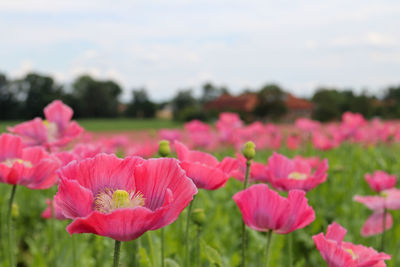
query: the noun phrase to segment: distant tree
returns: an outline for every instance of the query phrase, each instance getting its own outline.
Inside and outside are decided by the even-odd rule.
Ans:
[[[101,81],[95,80],[88,75],[84,75],[77,78],[73,84],[72,98],[79,102],[75,104],[80,104],[76,107],[80,116],[85,117],[116,117],[118,114],[118,110],[119,102],[118,98],[122,91],[120,86],[113,81]]]
[[[147,90],[143,88],[143,89],[134,90],[132,93],[132,99],[130,103],[128,105],[125,114],[130,117],[143,118],[150,118],[155,116],[156,108],[156,104],[151,101],[150,100],[146,91]]]
[[[173,116],[175,120],[184,121],[195,119],[205,120],[206,117],[196,98],[193,96],[193,92],[190,88],[185,90],[178,91],[177,95],[173,98],[171,102],[173,110]]]
[[[343,100],[340,98],[342,97],[336,89],[324,88],[319,88],[315,93],[312,99],[315,105],[313,116],[313,118],[322,121],[328,121],[340,118],[342,112],[341,105],[343,105]]]
[[[389,118],[399,118],[400,116],[400,85],[398,86],[392,86],[386,89],[383,98],[383,100],[385,104],[384,106],[380,108],[380,113],[382,117]]]
[[[29,119],[40,116],[43,116],[43,108],[53,100],[62,98],[63,95],[62,86],[55,83],[52,77],[48,76],[41,75],[36,73],[29,73],[22,79],[13,81],[11,85],[10,84],[12,90],[18,93],[19,97],[24,103],[20,114],[20,118]]]
[[[13,90],[11,82],[9,81],[5,75],[0,73],[0,119],[5,120],[13,119],[17,119],[19,118],[21,114],[20,109],[21,105],[20,100],[19,102],[17,98],[18,92],[15,90]]]
[[[283,115],[288,111],[285,104],[285,100],[286,94],[278,85],[272,84],[268,84],[261,88],[261,90],[257,93],[258,99],[258,103],[255,108],[254,113],[257,117],[261,118],[268,117],[274,119],[276,119]]]
[[[211,82],[206,82],[202,87],[202,94],[201,101],[202,103],[206,103],[211,101],[217,98],[223,94],[229,94],[229,92],[227,88],[225,87],[218,87],[214,86]]]

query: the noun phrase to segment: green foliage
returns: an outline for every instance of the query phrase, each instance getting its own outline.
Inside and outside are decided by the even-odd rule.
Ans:
[[[285,98],[286,94],[278,85],[272,84],[263,86],[257,94],[258,98],[258,103],[254,111],[255,115],[260,118],[267,118],[276,119],[280,117],[286,113],[287,109],[285,105]]]
[[[140,89],[138,90],[134,90],[132,93],[132,100],[128,105],[126,110],[125,113],[128,117],[143,118],[152,118],[155,116],[156,108],[156,104],[155,104],[151,101],[150,100],[145,89]]]
[[[321,88],[317,90],[312,99],[315,105],[315,109],[313,114],[313,118],[321,121],[340,120],[343,112],[348,111],[361,113],[365,117],[370,118],[377,114],[373,105],[373,101],[377,99],[371,97],[363,93],[359,95],[355,95],[352,90],[339,91],[335,89]]]
[[[98,81],[91,78],[90,76],[84,75],[85,76],[78,77],[73,84],[73,90],[71,94],[73,99],[77,100],[77,102],[72,104],[71,106],[77,114],[77,116],[82,115],[86,117],[116,117],[118,114],[118,107],[119,103],[118,98],[122,91],[119,85],[112,81]]]

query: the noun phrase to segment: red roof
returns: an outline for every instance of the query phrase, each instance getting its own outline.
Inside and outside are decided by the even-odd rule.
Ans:
[[[305,110],[312,110],[314,106],[315,105],[311,102],[307,100],[299,98],[296,97],[291,94],[287,94],[285,101],[286,106],[288,109],[289,110],[300,110],[298,109]]]
[[[256,95],[252,93],[247,93],[239,96],[234,96],[227,94],[222,95],[216,99],[207,103],[206,103],[205,107],[208,109],[226,110],[252,112],[257,104],[258,100]]]
[[[238,96],[234,96],[227,94],[222,95],[216,99],[209,102],[204,105],[208,109],[214,109],[222,111],[230,110],[233,111],[239,111],[252,112],[257,105],[258,101],[257,94],[253,93],[246,93]],[[291,94],[287,94],[285,100],[286,107],[290,110],[312,110],[314,105],[310,101],[296,97]]]

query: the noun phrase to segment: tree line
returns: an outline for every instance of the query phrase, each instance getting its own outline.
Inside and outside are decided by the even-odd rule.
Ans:
[[[56,82],[52,77],[36,73],[29,73],[20,79],[10,79],[0,72],[0,120],[24,120],[42,115],[43,107],[55,99],[60,99],[73,108],[76,118],[113,118],[118,117],[151,118],[155,116],[157,111],[166,107],[172,110],[173,118],[177,120],[185,121],[193,119],[208,120],[214,119],[218,114],[217,110],[204,110],[204,104],[213,100],[224,94],[229,94],[229,89],[223,86],[217,86],[211,83],[205,83],[202,87],[202,94],[197,98],[192,89],[181,89],[171,99],[161,103],[157,103],[151,100],[145,88],[140,88],[132,90],[132,99],[124,105],[119,99],[123,90],[119,84],[111,80],[98,80],[87,75],[78,76],[71,84],[63,85]],[[335,88],[318,88],[310,99],[314,104],[313,118],[322,121],[338,120],[345,111],[359,112],[368,118],[377,117],[388,119],[400,118],[400,85],[386,88],[381,96],[371,95],[366,92],[356,93],[352,90],[339,90]],[[268,84],[258,89],[245,89],[244,92],[257,94],[258,104],[253,111],[255,118],[265,118],[278,119],[287,112],[284,102],[286,91],[277,84]]]

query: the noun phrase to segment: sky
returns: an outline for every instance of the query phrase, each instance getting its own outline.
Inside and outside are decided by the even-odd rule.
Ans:
[[[129,99],[133,88],[145,87],[153,100],[163,100],[171,98],[179,89],[192,88],[198,93],[202,84],[208,80],[219,86],[226,86],[235,94],[246,88],[257,89],[267,83],[278,83],[286,90],[300,96],[310,96],[318,86],[332,86],[342,88],[354,88],[358,93],[367,88],[370,93],[380,94],[386,86],[400,84],[400,1],[396,0],[325,0],[293,0],[197,0],[188,1],[180,0],[110,1],[98,0],[94,1],[72,0],[67,1],[41,0],[0,0],[0,71],[12,78],[19,78],[31,70],[53,76],[60,83],[69,83],[80,74],[89,74],[99,79],[113,79],[124,87],[123,100]]]

